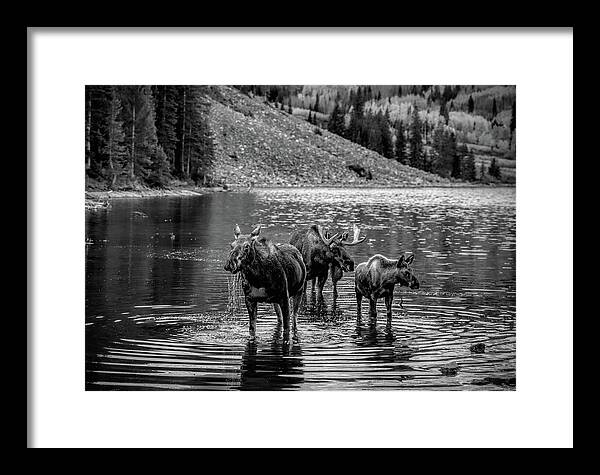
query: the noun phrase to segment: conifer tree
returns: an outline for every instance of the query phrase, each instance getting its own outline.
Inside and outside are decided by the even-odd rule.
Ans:
[[[409,144],[409,165],[421,169],[423,156],[422,155],[423,148],[421,127],[422,125],[419,115],[418,106],[414,104],[412,111],[409,129],[408,146]]]
[[[472,97],[472,95],[469,96],[468,105],[468,113],[472,114],[474,111],[474,101]]]
[[[363,135],[361,129],[361,125],[363,118],[363,105],[364,107],[362,92],[360,86],[357,91],[353,96],[353,99],[349,125],[347,133],[347,138],[357,143],[364,143]]]
[[[381,138],[381,153],[384,157],[389,158],[393,158],[394,151],[393,146],[393,141],[389,123],[389,116],[386,110],[386,114],[379,114],[378,119],[378,124],[380,132]]]
[[[512,147],[513,141],[516,128],[516,101],[513,101],[512,107],[511,110],[510,133],[509,146],[509,151]]]
[[[175,151],[177,139],[177,133],[176,129],[178,120],[178,112],[179,86],[153,86],[152,91],[156,106],[156,124],[158,144],[161,146],[168,159],[171,166],[174,166],[175,156]]]
[[[125,145],[125,135],[123,129],[123,123],[120,119],[121,110],[122,108],[120,99],[118,98],[114,87],[111,87],[111,94],[109,114],[107,117],[107,138],[103,152],[104,155],[108,157],[108,177],[111,188],[114,188],[120,172],[126,164],[127,151]]]
[[[501,178],[501,174],[500,167],[497,165],[495,157],[493,157],[489,167],[488,170],[488,174],[493,177],[499,179]]]
[[[395,158],[399,163],[407,164],[406,146],[406,142],[404,128],[402,122],[398,121],[396,129]]]
[[[338,102],[336,102],[333,110],[330,116],[327,128],[331,132],[343,136],[345,132],[344,115],[341,110],[339,106]]]
[[[444,118],[446,126],[448,124],[449,120],[449,113],[447,108],[447,104],[445,100],[444,99],[441,101],[440,108],[440,116]]]
[[[466,144],[462,144],[464,145],[463,152],[461,159],[461,179],[468,181],[474,181],[476,178],[475,160],[474,155],[472,150],[468,150]]]
[[[119,90],[119,98],[123,105],[122,113],[124,130],[126,137],[127,152],[129,157],[127,167],[128,179],[133,182],[138,178],[145,179],[149,171],[150,157],[157,144],[157,139],[154,112],[154,104],[149,86],[121,86]]]

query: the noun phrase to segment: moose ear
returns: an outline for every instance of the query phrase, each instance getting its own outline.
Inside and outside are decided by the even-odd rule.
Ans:
[[[341,237],[341,241],[347,241],[349,234],[347,231],[343,233]]]
[[[257,237],[260,233],[261,227],[260,223],[251,233],[251,237]]]
[[[241,235],[241,231],[238,224],[237,223],[234,229],[234,236],[236,239]]]
[[[409,265],[414,261],[415,254],[411,254],[407,259],[406,257],[406,264]]]
[[[397,266],[398,267],[403,267],[401,266],[406,265],[405,256],[403,255],[398,259]]]

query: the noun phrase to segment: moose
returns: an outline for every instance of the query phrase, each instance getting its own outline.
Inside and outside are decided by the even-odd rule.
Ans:
[[[391,328],[392,314],[392,304],[395,285],[408,287],[412,289],[418,289],[420,285],[419,281],[412,271],[410,265],[414,259],[414,253],[407,257],[403,255],[397,260],[391,259],[377,253],[366,262],[362,262],[356,267],[355,276],[355,289],[357,305],[357,320],[361,320],[361,305],[363,297],[368,298],[370,307],[370,318],[376,321],[377,315],[376,305],[379,298],[384,297],[387,313],[387,326]]]
[[[234,229],[234,240],[231,244],[231,249],[224,269],[233,274],[240,274],[246,305],[249,315],[249,330],[251,339],[255,339],[257,314],[257,304],[261,302],[272,303],[277,316],[279,324],[283,323],[284,338],[289,338],[290,326],[290,313],[289,298],[293,301],[292,316],[292,328],[295,335],[297,328],[297,316],[299,307],[305,287],[306,269],[302,256],[296,247],[289,244],[275,244],[267,238],[258,238],[262,227],[258,225],[249,235],[242,235],[240,228],[237,224]]]
[[[354,270],[354,262],[347,252],[346,247],[362,243],[367,237],[359,239],[360,229],[354,224],[354,232],[353,241],[348,241],[348,232],[342,234],[336,233],[331,235],[319,225],[313,225],[305,230],[297,230],[292,233],[290,240],[290,244],[296,247],[300,252],[306,266],[306,280],[312,280],[314,290],[315,279],[317,283],[317,295],[319,303],[323,301],[323,289],[330,272],[334,283],[334,297],[337,293],[337,282],[342,276],[344,271],[348,272]],[[303,292],[304,298],[306,293],[306,281]]]

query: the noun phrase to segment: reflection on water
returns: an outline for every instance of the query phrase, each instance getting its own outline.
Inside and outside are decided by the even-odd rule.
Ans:
[[[430,188],[393,190],[343,189],[257,190],[250,193],[213,193],[197,197],[115,200],[111,209],[86,213],[86,389],[249,389],[447,389],[496,390],[515,389],[515,243],[515,188],[481,189]],[[292,230],[316,222],[343,230],[358,222],[368,239],[350,250],[357,264],[377,252],[393,258],[406,251],[415,253],[413,268],[421,283],[421,289],[396,291],[391,328],[386,328],[384,300],[378,302],[379,321],[368,320],[368,302],[363,300],[363,319],[357,323],[352,273],[347,273],[338,284],[338,298],[333,301],[331,281],[326,284],[323,307],[309,294],[306,307],[299,317],[299,339],[284,343],[271,305],[260,305],[256,341],[248,342],[248,319],[244,305],[228,305],[229,274],[222,270],[235,222],[245,229],[262,223],[262,233],[277,242],[287,242]],[[485,353],[474,353],[469,350],[474,343],[485,343]],[[459,369],[451,374],[441,368],[455,362]]]

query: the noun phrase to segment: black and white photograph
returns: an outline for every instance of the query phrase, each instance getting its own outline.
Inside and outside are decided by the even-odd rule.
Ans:
[[[516,264],[515,253],[516,87],[512,85],[379,85],[87,86],[85,91],[86,195],[86,390],[288,390],[391,389],[514,390],[516,385]]]
[[[28,448],[573,448],[573,27],[329,27],[28,27],[27,31],[28,279],[27,338]]]

